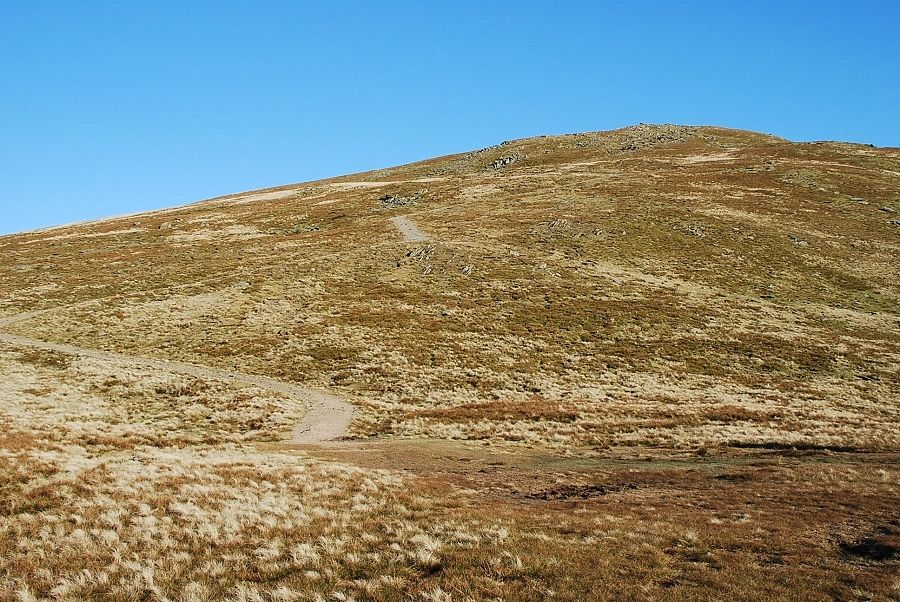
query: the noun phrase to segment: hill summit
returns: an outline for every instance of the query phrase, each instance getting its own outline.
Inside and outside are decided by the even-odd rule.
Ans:
[[[180,208],[2,238],[2,314],[25,314],[7,329],[47,340],[242,370],[343,392],[359,400],[354,436],[393,434],[548,442],[564,448],[646,444],[692,447],[718,444],[897,445],[896,414],[839,409],[832,404],[878,400],[882,412],[898,388],[898,236],[900,232],[900,152],[844,143],[793,143],[772,136],[710,127],[640,125],[616,131],[530,138],[395,168],[223,197]],[[814,406],[820,419],[808,420]]]
[[[174,209],[0,237],[0,599],[395,600],[848,599],[892,599],[897,593],[900,386],[900,150],[834,142],[794,143],[774,136],[712,127],[641,125],[620,130],[531,138],[382,170],[225,196]]]

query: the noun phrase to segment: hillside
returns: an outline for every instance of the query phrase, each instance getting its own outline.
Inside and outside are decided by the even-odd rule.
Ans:
[[[338,594],[358,599],[533,599],[668,598],[819,599],[825,596],[896,599],[900,515],[900,150],[837,142],[795,143],[768,135],[710,127],[641,125],[609,132],[537,137],[379,171],[222,197],[175,209],[0,237],[0,421],[0,596],[77,598],[286,599]]]

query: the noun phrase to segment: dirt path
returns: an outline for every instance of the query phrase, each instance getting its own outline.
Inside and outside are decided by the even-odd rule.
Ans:
[[[421,231],[415,223],[405,216],[397,216],[390,219],[403,236],[405,242],[421,242],[429,240],[428,236]]]
[[[300,400],[307,406],[307,412],[302,422],[294,429],[291,443],[312,443],[328,441],[343,435],[352,419],[354,407],[339,397],[316,390],[257,375],[252,375],[183,362],[153,359],[42,341],[14,335],[0,333],[0,341],[14,345],[36,348],[119,363],[126,363],[138,366],[227,382],[240,382],[266,388]]]
[[[0,326],[11,324],[15,322],[30,320],[41,315],[46,312],[47,312],[52,310],[38,310],[34,311],[21,313],[10,316],[0,317]]]

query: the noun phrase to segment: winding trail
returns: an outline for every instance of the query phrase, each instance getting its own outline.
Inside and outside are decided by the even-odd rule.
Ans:
[[[292,443],[317,443],[331,440],[344,435],[353,417],[354,407],[340,397],[309,388],[262,376],[252,375],[184,362],[146,358],[118,353],[81,348],[76,346],[48,342],[0,332],[0,341],[14,345],[41,349],[117,363],[125,363],[137,366],[222,381],[250,384],[275,391],[303,401],[307,408],[307,412],[302,422],[296,426],[291,439]],[[0,321],[0,325],[11,323],[14,319],[6,318]],[[20,314],[17,319],[24,319],[24,315]]]
[[[408,218],[404,216],[396,216],[391,218],[391,220],[395,226],[403,236],[405,242],[419,242],[428,241],[429,237],[419,229],[417,225]]]

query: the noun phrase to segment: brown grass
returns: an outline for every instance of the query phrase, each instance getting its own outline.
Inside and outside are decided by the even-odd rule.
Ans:
[[[0,329],[24,336],[141,356],[185,361],[327,388],[352,400],[358,409],[347,447],[293,450],[281,444],[305,412],[299,403],[262,389],[51,352],[0,345],[0,599],[364,600],[845,599],[896,600],[900,358],[900,286],[897,279],[900,152],[847,144],[797,144],[765,135],[715,128],[639,126],[610,132],[536,138],[376,172],[218,199],[166,212],[0,238]],[[388,219],[405,215],[431,237],[427,243],[404,243]],[[385,195],[414,198],[414,203],[385,206]]]

